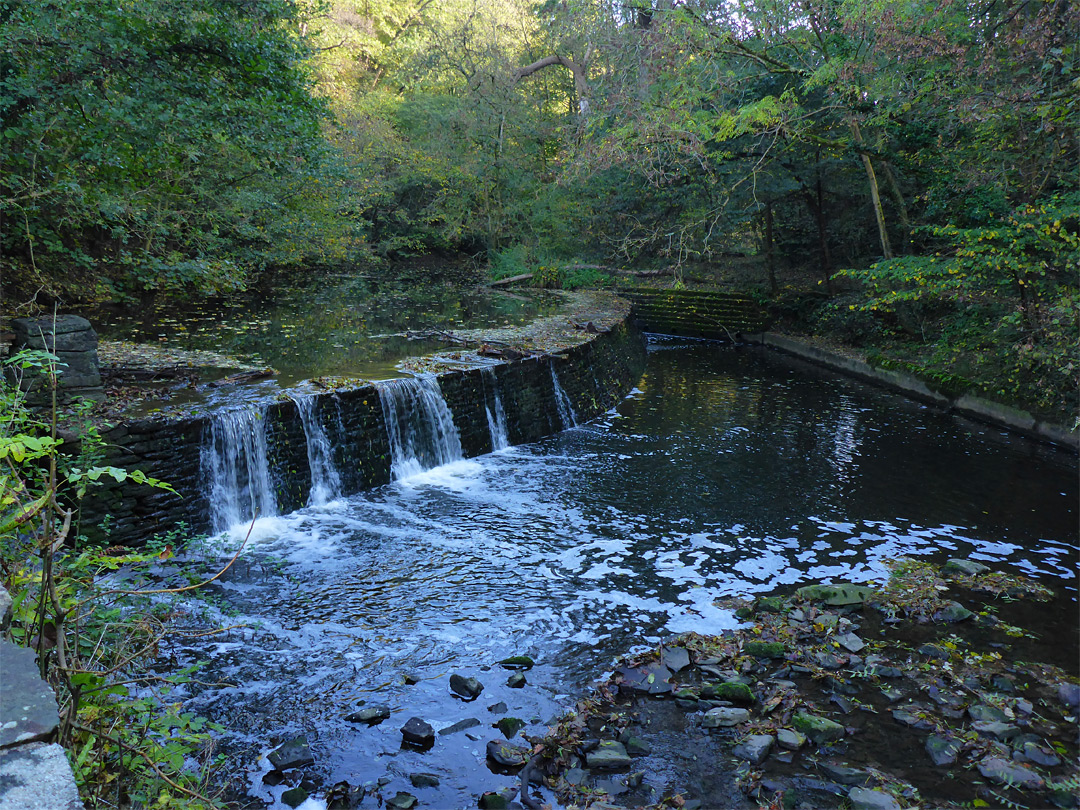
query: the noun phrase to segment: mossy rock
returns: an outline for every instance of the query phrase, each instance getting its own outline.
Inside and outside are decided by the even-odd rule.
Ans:
[[[786,606],[785,600],[781,597],[774,597],[766,596],[764,597],[758,597],[755,601],[753,607],[754,612],[761,613],[782,613]]]
[[[733,703],[748,705],[756,702],[756,698],[750,688],[745,684],[734,682],[725,682],[717,684],[709,684],[702,688],[702,697],[729,701]]]
[[[759,658],[767,658],[774,659],[783,658],[785,654],[785,648],[783,644],[779,642],[749,641],[744,644],[744,652],[752,656]]]
[[[809,714],[800,713],[793,716],[792,723],[796,730],[804,734],[817,744],[837,741],[844,736],[845,730],[843,726],[829,719]]]
[[[848,583],[841,583],[834,585],[810,585],[799,588],[796,594],[799,599],[806,601],[823,601],[826,605],[839,606],[862,604],[872,595],[873,589],[865,586],[861,586]]]

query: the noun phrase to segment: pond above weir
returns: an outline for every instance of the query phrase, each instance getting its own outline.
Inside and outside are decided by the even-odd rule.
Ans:
[[[1075,624],[1078,486],[1076,456],[1010,436],[768,351],[654,338],[645,375],[631,395],[602,417],[539,442],[410,474],[369,492],[258,521],[238,563],[202,593],[211,600],[183,602],[193,627],[248,623],[225,638],[182,641],[164,651],[169,666],[205,661],[195,685],[175,699],[223,724],[235,769],[249,768],[247,789],[270,800],[287,787],[262,784],[268,765],[257,756],[281,741],[307,734],[324,788],[342,780],[355,784],[386,779],[383,796],[409,790],[429,807],[475,806],[477,795],[515,781],[492,772],[485,761],[485,742],[503,737],[491,724],[506,716],[525,720],[527,734],[537,734],[621,653],[679,632],[717,633],[738,623],[715,599],[790,589],[814,580],[883,580],[883,561],[902,556],[967,557],[1034,576],[1062,592],[1038,653],[1075,669]],[[480,725],[437,737],[431,751],[402,749],[400,727],[414,715],[443,730],[474,717]],[[224,533],[178,562],[215,567],[235,553],[243,532]],[[525,654],[536,660],[524,687],[511,689],[497,661]],[[451,673],[477,677],[485,689],[471,704],[450,695]],[[359,706],[388,705],[391,719],[372,727],[344,720]],[[438,787],[412,788],[412,773],[436,774]]]

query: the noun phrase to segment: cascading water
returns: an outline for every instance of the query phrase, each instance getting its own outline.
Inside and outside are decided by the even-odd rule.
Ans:
[[[311,487],[308,501],[308,505],[322,505],[337,497],[341,491],[341,481],[340,476],[333,462],[332,446],[322,425],[315,411],[316,399],[314,395],[300,396],[295,394],[292,398],[297,408],[305,434],[311,481]]]
[[[277,505],[272,485],[267,452],[266,427],[267,405],[219,412],[212,415],[209,430],[201,449],[201,462],[208,488],[211,524],[215,533],[223,532],[238,524],[250,521],[257,514],[263,517],[277,515]]]
[[[490,406],[485,406],[493,451],[501,450],[510,446],[507,421],[501,398],[498,381],[493,369],[485,367],[483,374],[485,378],[490,378],[493,392],[494,415]]]
[[[459,433],[453,421],[452,413],[443,397],[437,381],[432,375],[379,382],[380,401],[391,450],[391,478],[397,480],[410,477],[428,469],[461,460],[463,456]]]
[[[578,422],[577,417],[569,397],[561,386],[556,372],[554,362],[550,366],[556,405],[564,430],[577,426]]]

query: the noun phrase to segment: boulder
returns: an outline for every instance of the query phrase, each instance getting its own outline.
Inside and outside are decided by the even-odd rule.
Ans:
[[[790,750],[797,750],[801,748],[805,745],[807,738],[804,734],[798,732],[791,729],[780,729],[777,733],[777,741],[781,747]]]
[[[284,743],[268,755],[268,759],[273,767],[278,770],[285,770],[303,767],[314,764],[315,760],[311,752],[307,737],[302,735]]]
[[[962,748],[960,741],[935,734],[928,737],[925,746],[926,750],[935,766],[951,766],[955,763]]]
[[[705,715],[701,724],[703,728],[731,727],[749,721],[750,717],[749,711],[741,708],[723,707],[720,707],[709,710]]]
[[[974,576],[984,573],[990,570],[987,566],[974,561],[962,559],[949,559],[942,568],[943,573],[947,574],[952,573]]]
[[[796,594],[799,599],[806,601],[823,601],[826,605],[839,606],[862,604],[869,598],[873,591],[870,587],[856,585],[849,583],[841,583],[833,585],[809,585],[798,589]]]
[[[881,790],[858,787],[853,787],[848,795],[853,810],[903,810],[902,805],[891,795]]]
[[[1027,768],[998,757],[988,757],[978,763],[978,769],[984,777],[999,784],[1014,786],[1024,789],[1041,789],[1044,785],[1043,778],[1033,771]]]
[[[483,690],[483,686],[475,677],[465,677],[455,673],[450,676],[449,684],[452,692],[456,695],[466,700],[473,700],[477,698]]]
[[[432,726],[418,717],[412,717],[402,726],[401,731],[404,742],[410,745],[421,747],[429,747],[434,744],[435,735]]]
[[[629,767],[633,761],[623,744],[613,740],[601,741],[596,748],[586,754],[586,766],[593,770],[616,770]]]
[[[743,742],[733,748],[732,752],[734,756],[755,765],[761,764],[767,757],[775,741],[774,737],[770,735],[752,735]]]
[[[738,704],[749,705],[756,702],[756,697],[746,684],[729,681],[719,684],[708,684],[702,688],[701,694],[702,698],[723,700]]]
[[[346,716],[345,719],[350,722],[365,723],[371,725],[376,725],[390,718],[391,714],[390,707],[383,705],[377,705],[370,707],[364,708],[357,711]]]
[[[838,740],[844,736],[845,730],[843,726],[831,720],[819,716],[802,713],[797,713],[792,720],[795,729],[806,735],[816,744],[828,743]]]

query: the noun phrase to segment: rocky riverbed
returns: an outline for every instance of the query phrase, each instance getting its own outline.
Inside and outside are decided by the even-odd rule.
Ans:
[[[492,774],[514,774],[531,790],[492,790],[476,796],[478,808],[537,808],[554,804],[582,808],[771,808],[882,810],[967,807],[1076,808],[1078,787],[1078,686],[1075,632],[1055,642],[1053,622],[1038,622],[1051,636],[1038,641],[1028,627],[1039,612],[1076,606],[1029,579],[991,570],[972,560],[952,560],[942,568],[903,558],[893,563],[890,580],[880,587],[847,584],[809,585],[790,595],[724,601],[746,624],[721,636],[682,635],[646,653],[629,658],[544,734],[515,716],[515,708],[499,701],[477,718],[437,731],[422,718],[412,717],[400,728],[403,746],[427,751],[441,736],[463,734],[485,749]],[[319,793],[331,809],[383,805],[401,810],[424,805],[424,789],[438,786],[438,776],[421,772],[408,774],[415,791],[383,792],[391,780],[362,785],[337,784],[325,790],[304,773],[313,760],[302,738],[271,752],[265,781],[290,785],[280,799],[293,807]],[[499,662],[511,688],[524,688],[533,660],[521,656]],[[452,695],[467,702],[481,698],[483,683],[457,674],[449,679]],[[346,718],[355,723],[378,724],[390,718],[388,708],[371,705]],[[1075,627],[1075,616],[1064,614],[1062,627]]]

